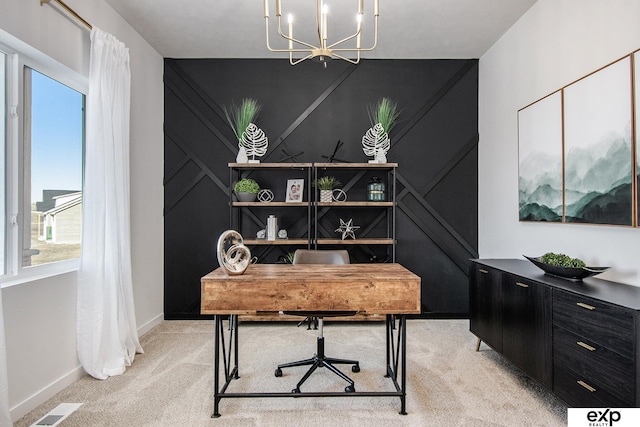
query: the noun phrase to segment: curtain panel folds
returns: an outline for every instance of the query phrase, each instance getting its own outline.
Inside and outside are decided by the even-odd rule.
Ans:
[[[80,362],[87,373],[99,379],[122,374],[133,361],[136,353],[143,353],[138,338],[133,299],[130,238],[129,136],[130,114],[130,74],[128,49],[112,35],[94,27],[91,32],[91,45],[89,87],[87,98],[85,172],[83,198],[83,235],[81,263],[78,285],[77,312],[77,348]]]

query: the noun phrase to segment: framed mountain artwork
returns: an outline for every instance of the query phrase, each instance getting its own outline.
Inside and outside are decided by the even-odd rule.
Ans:
[[[563,217],[562,138],[562,92],[558,91],[522,109],[518,113],[519,165],[518,171],[519,179],[519,221],[534,221],[561,222]]]
[[[564,88],[563,112],[564,118],[564,222],[621,225],[633,226],[633,165],[632,120],[631,57],[628,56],[579,80]]]

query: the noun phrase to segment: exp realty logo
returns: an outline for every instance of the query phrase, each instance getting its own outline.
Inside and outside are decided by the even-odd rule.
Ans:
[[[613,426],[613,424],[621,420],[621,415],[620,411],[608,409],[603,410],[592,410],[587,413],[586,417],[589,422],[589,426],[598,427]]]
[[[568,408],[568,427],[628,427],[640,425],[640,408]]]

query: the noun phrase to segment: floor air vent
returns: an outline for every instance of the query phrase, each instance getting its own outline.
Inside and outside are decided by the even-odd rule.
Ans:
[[[40,426],[55,426],[57,425],[80,407],[83,403],[61,403],[33,425],[31,427]]]

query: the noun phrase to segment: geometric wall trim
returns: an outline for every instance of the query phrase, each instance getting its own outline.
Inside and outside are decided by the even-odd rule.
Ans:
[[[246,98],[254,98],[263,106],[257,124],[269,138],[269,149],[261,162],[279,162],[294,153],[298,162],[325,162],[339,141],[344,142],[335,158],[351,162],[367,162],[360,141],[370,125],[366,107],[384,96],[394,100],[401,112],[397,125],[390,134],[391,148],[387,154],[388,162],[398,162],[397,177],[396,259],[422,278],[422,317],[468,317],[468,260],[477,256],[477,176],[478,130],[477,126],[478,60],[364,60],[356,65],[331,60],[326,69],[311,61],[292,67],[282,60],[166,59],[165,63],[165,139],[164,144],[165,319],[199,319],[200,278],[216,267],[215,242],[220,233],[229,227],[228,191],[229,181],[228,163],[236,160],[237,142],[226,120],[223,108]],[[355,262],[368,260],[369,252],[355,247],[349,249]],[[274,248],[262,255],[265,262],[276,262],[283,248]],[[259,223],[266,219],[254,217],[252,221]]]

